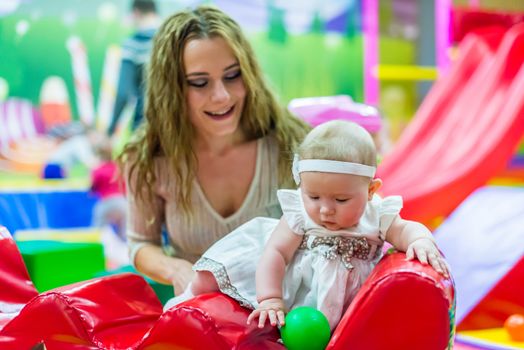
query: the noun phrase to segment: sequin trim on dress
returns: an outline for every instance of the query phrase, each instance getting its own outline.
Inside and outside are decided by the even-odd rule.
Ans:
[[[371,246],[367,240],[363,237],[359,238],[354,237],[348,238],[338,236],[334,237],[315,237],[309,247],[307,243],[310,236],[305,234],[304,237],[299,248],[300,249],[312,249],[318,246],[329,246],[330,248],[324,252],[324,257],[329,260],[333,260],[339,256],[343,264],[348,270],[354,268],[350,261],[353,257],[364,260],[372,260],[369,256],[371,250]]]
[[[225,268],[222,264],[212,259],[202,257],[194,264],[193,269],[195,271],[207,271],[211,272],[214,276],[221,292],[231,297],[239,302],[241,306],[246,307],[252,309],[256,308],[246,299],[241,296],[235,286],[233,286]]]

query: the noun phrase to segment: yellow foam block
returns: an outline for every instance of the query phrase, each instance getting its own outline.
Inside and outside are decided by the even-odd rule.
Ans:
[[[53,241],[70,242],[86,242],[92,243],[97,242],[101,242],[102,238],[102,233],[100,229],[96,228],[82,228],[78,229],[46,229],[24,230],[20,230],[16,231],[14,236],[17,241],[51,240]]]
[[[5,173],[5,177],[0,175],[0,192],[35,192],[58,191],[77,191],[75,190],[86,191],[90,189],[89,178],[81,179],[83,178],[59,179],[42,179],[36,176],[30,177],[25,176],[25,177],[15,173]]]

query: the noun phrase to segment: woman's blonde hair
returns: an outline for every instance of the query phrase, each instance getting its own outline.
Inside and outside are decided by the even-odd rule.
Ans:
[[[377,160],[376,148],[371,136],[364,128],[357,124],[349,121],[336,120],[321,124],[311,131],[297,149],[297,153],[300,159],[321,159],[351,162],[372,166],[376,166]]]
[[[139,196],[152,196],[156,178],[154,170],[154,158],[162,156],[169,159],[176,181],[176,201],[182,210],[191,218],[192,210],[190,203],[191,193],[197,160],[192,145],[196,133],[189,119],[185,96],[186,82],[183,57],[185,45],[191,40],[221,37],[228,43],[238,60],[246,90],[246,97],[240,123],[240,127],[248,139],[256,139],[273,133],[278,141],[280,151],[279,166],[279,181],[281,186],[286,187],[292,186],[290,171],[291,152],[301,140],[309,129],[307,125],[280,106],[264,80],[252,49],[237,23],[222,11],[212,6],[200,6],[195,9],[179,12],[166,19],[155,36],[150,60],[147,71],[145,117],[146,121],[132,141],[127,144],[119,158],[121,166],[129,169],[128,177],[136,179],[133,190],[140,189]]]

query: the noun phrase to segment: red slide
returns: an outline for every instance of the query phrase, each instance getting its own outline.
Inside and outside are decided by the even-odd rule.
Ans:
[[[380,193],[384,196],[398,194],[404,197],[403,217],[428,223],[435,218],[448,215],[473,191],[484,184],[495,174],[503,169],[513,154],[524,132],[524,68],[524,24],[520,24],[507,31],[502,37],[500,29],[493,29],[489,35],[467,37],[460,46],[460,56],[448,74],[436,83],[424,101],[414,119],[404,133],[393,151],[385,157],[379,167],[377,176],[385,181]]]

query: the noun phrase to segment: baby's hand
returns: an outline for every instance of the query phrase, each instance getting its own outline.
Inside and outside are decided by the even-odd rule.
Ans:
[[[258,308],[252,312],[249,316],[247,320],[247,324],[250,324],[252,320],[258,317],[259,319],[258,324],[258,328],[263,328],[268,317],[271,325],[276,326],[278,321],[279,326],[283,326],[285,323],[285,306],[281,298],[270,298],[260,302]]]
[[[445,276],[445,277],[449,277],[449,268],[447,263],[434,243],[431,239],[424,238],[420,238],[412,242],[408,247],[406,253],[406,260],[411,260],[416,257],[421,262],[424,264],[429,264],[438,272]]]

